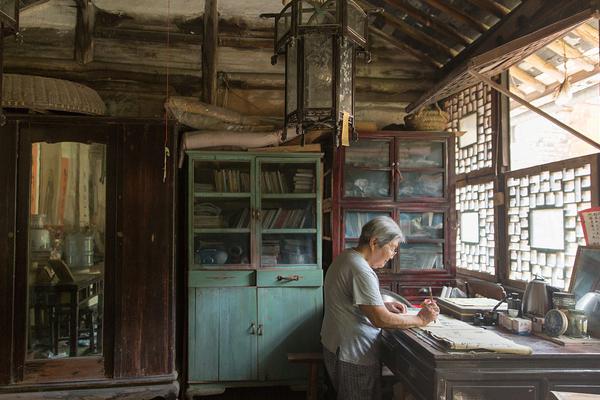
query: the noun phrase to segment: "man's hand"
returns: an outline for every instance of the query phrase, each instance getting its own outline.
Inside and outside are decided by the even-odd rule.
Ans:
[[[406,306],[402,303],[395,301],[391,301],[393,302],[385,302],[384,304],[388,311],[395,314],[403,314],[407,312],[407,310]]]

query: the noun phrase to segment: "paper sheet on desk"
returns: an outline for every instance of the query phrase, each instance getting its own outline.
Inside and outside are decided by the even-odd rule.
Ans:
[[[493,332],[440,314],[438,321],[420,329],[424,331],[431,336],[447,345],[450,350],[486,350],[501,353],[528,355],[532,353],[532,349],[526,346],[520,345]]]

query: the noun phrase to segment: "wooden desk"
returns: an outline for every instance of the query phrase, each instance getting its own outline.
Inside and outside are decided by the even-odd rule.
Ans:
[[[502,336],[508,337],[517,343],[531,347],[534,353],[528,356],[491,353],[449,352],[440,344],[417,329],[403,330],[383,330],[382,362],[388,366],[398,380],[419,399],[438,399],[451,400],[455,399],[516,400],[547,400],[550,390],[600,394],[600,345],[581,345],[564,347],[532,336],[518,336],[490,327]]]

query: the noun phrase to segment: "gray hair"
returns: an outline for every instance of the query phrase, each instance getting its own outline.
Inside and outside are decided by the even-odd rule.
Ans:
[[[395,240],[399,239],[400,242],[404,242],[405,238],[398,224],[391,218],[387,216],[380,216],[371,220],[364,225],[362,229],[358,244],[359,246],[368,245],[373,238],[375,239],[379,247],[383,246]]]

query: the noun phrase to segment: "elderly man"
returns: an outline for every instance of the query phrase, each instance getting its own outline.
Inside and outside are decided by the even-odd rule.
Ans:
[[[380,398],[380,376],[379,341],[381,328],[395,328],[402,329],[425,326],[436,319],[440,310],[434,302],[426,301],[417,315],[407,315],[405,306],[399,302],[384,303],[380,292],[378,278],[374,270],[383,267],[397,252],[399,244],[405,239],[395,220],[388,217],[377,217],[363,226],[358,247],[344,250],[333,262],[327,272],[324,284],[325,300],[325,313],[321,333],[326,368],[337,393],[337,400],[375,400]]]

